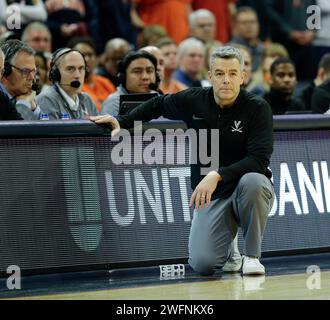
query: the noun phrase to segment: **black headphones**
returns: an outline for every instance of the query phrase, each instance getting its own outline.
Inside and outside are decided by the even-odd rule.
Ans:
[[[4,65],[3,77],[6,77],[10,75],[12,71],[12,67],[10,63],[7,60],[6,62],[5,60]]]
[[[154,66],[155,70],[155,81],[156,81],[155,85],[158,89],[159,84],[161,80],[158,72],[157,71],[157,61],[156,57],[149,53],[145,51],[138,51],[136,52],[130,52],[119,62],[118,67],[118,76],[120,84],[125,88],[126,88],[126,83],[127,77],[126,72],[128,67],[131,63],[133,61],[138,59],[143,58],[150,60]]]
[[[61,80],[61,75],[60,71],[56,65],[56,62],[63,56],[71,52],[76,52],[80,53],[84,61],[85,67],[85,72],[86,70],[85,77],[88,70],[86,60],[84,56],[79,50],[67,48],[61,48],[57,50],[53,53],[53,55],[52,60],[50,64],[49,80],[53,82],[53,83],[62,81]]]

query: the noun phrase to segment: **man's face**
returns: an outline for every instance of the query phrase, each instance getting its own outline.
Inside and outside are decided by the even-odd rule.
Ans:
[[[233,104],[237,97],[240,91],[240,87],[243,83],[244,79],[244,74],[241,70],[239,62],[236,58],[226,59],[220,58],[214,59],[214,61],[209,72],[209,78],[214,90],[214,96],[217,103],[219,105],[222,107],[229,107]]]
[[[82,56],[79,52],[71,52],[64,55],[58,63],[58,67],[60,71],[61,77],[60,85],[65,92],[71,96],[81,92],[81,89],[84,82],[85,74],[85,65],[84,60]],[[69,85],[73,81],[79,81],[82,85],[78,88],[74,88]]]
[[[51,37],[47,30],[31,30],[27,38],[27,39],[26,43],[31,47],[37,51],[48,52],[52,52],[51,43]]]
[[[150,50],[145,50],[154,56],[157,60],[157,69],[158,75],[159,75],[161,80],[165,79],[164,78],[164,67],[165,69],[164,62],[164,58],[161,50],[155,47],[154,47]],[[144,50],[143,48],[142,50]]]
[[[96,58],[96,54],[93,48],[92,47],[85,43],[81,43],[77,45],[76,45],[74,49],[78,50],[84,55],[87,65],[87,66],[91,72],[92,72],[94,68],[95,68],[97,63]]]
[[[156,79],[155,78],[155,70],[154,66],[150,60],[144,58],[140,58],[131,62],[126,71],[126,89],[131,93],[146,93],[151,91],[149,87],[150,83],[155,83]]]
[[[179,65],[180,63],[180,68],[187,73],[194,76],[201,72],[204,66],[204,62],[205,54],[203,50],[201,49],[195,48],[191,48],[187,50],[187,52],[180,58]]]
[[[176,69],[178,64],[177,53],[177,46],[174,44],[168,44],[170,45],[165,45],[161,47],[161,50],[163,54],[164,60],[164,65],[165,69],[171,70],[175,70]]]
[[[288,63],[284,63],[276,66],[271,78],[271,88],[278,91],[282,92],[284,94],[289,95],[293,94],[293,92],[296,86],[297,82],[295,68],[292,64]]]
[[[250,40],[258,38],[259,34],[259,25],[257,16],[252,12],[247,11],[249,12],[243,12],[238,15],[237,18],[235,26],[237,34],[237,35],[246,40]]]
[[[20,52],[16,55],[16,59],[12,63],[12,72],[5,78],[6,80],[5,84],[8,91],[12,96],[16,96],[26,94],[31,91],[32,84],[37,71],[36,68],[35,60],[34,56],[29,54],[25,52]]]
[[[48,71],[47,64],[46,64],[44,59],[43,58],[39,56],[35,56],[35,58],[36,66],[38,70],[36,78],[36,82],[40,84],[41,86],[45,84],[47,82],[48,74],[47,75]]]
[[[244,61],[244,68],[245,74],[244,81],[244,85],[248,85],[252,77],[252,59],[250,53],[243,49],[240,50],[240,51],[243,57]]]
[[[123,45],[116,48],[108,49],[105,54],[105,69],[111,74],[115,76],[117,75],[118,71],[118,62],[123,59],[124,56],[129,52],[130,48],[125,45]]]
[[[215,35],[216,27],[214,19],[210,17],[204,17],[202,18],[198,18],[195,23],[195,25],[192,29],[191,31],[192,35],[193,36],[203,41],[204,42],[209,42],[214,40],[215,39]]]

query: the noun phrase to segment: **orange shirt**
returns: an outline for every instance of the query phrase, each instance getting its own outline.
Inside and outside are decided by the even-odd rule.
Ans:
[[[147,25],[151,25],[158,24],[164,27],[167,32],[167,34],[179,44],[183,40],[189,35],[189,28],[188,19],[189,11],[191,0],[133,0],[131,1],[137,5],[137,10],[142,21]]]
[[[183,90],[187,89],[188,87],[180,82],[173,79],[171,79],[171,81],[166,83],[162,82],[161,81],[160,90],[165,94],[169,94],[176,93]]]
[[[109,94],[115,92],[116,90],[115,86],[106,78],[98,75],[92,75],[92,80],[93,84],[92,86],[86,83],[85,82],[82,88],[82,91],[88,93],[91,98],[96,106],[97,110],[99,111],[101,110],[103,101],[107,98]]]

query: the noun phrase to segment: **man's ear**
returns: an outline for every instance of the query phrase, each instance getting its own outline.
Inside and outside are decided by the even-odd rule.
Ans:
[[[247,73],[244,71],[242,71],[241,74],[241,80],[240,84],[241,86],[244,82],[244,81],[247,77]]]
[[[208,78],[210,82],[212,79],[212,73],[209,69],[208,74]]]
[[[325,69],[321,67],[321,68],[318,69],[317,76],[319,79],[323,81],[325,77],[326,73],[325,74]]]

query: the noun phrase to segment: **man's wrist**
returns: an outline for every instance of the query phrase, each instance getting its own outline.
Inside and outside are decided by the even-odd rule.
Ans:
[[[218,180],[218,182],[222,180],[222,178],[220,174],[216,171],[211,171],[206,175],[211,176],[213,176],[217,178]]]

